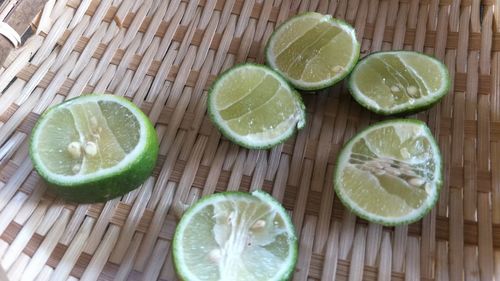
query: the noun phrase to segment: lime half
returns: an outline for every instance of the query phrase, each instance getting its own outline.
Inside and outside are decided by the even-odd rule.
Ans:
[[[344,78],[352,69],[358,60],[360,51],[360,45],[357,40],[354,28],[341,20],[335,19],[330,16],[312,12],[308,12],[291,18],[280,25],[270,38],[266,47],[266,59],[268,64],[292,83],[296,88],[304,90],[315,90],[325,88],[334,84]]]
[[[447,67],[439,60],[421,53],[409,51],[389,51],[387,52],[379,52],[369,55],[358,63],[351,74],[349,81],[349,88],[352,95],[361,105],[377,113],[385,115],[404,113],[413,113],[428,108],[442,98],[448,91],[451,84]]]
[[[156,162],[158,150],[158,139],[153,125],[137,106],[123,98],[111,95],[103,95],[93,94],[72,99],[51,108],[42,115],[37,122],[32,132],[30,147],[30,154],[35,168],[41,177],[47,181],[56,193],[69,200],[79,202],[93,202],[104,201],[124,194],[140,185],[151,174]]]
[[[173,240],[173,250],[174,264],[177,272],[182,279],[187,281],[204,280],[238,281],[243,280],[287,280],[291,275],[296,264],[298,247],[295,231],[289,216],[283,207],[267,193],[260,191],[256,191],[250,194],[241,192],[225,192],[207,196],[203,198],[187,210],[181,219],[176,229]]]
[[[272,70],[266,67],[247,63],[233,67],[221,75],[214,83],[208,95],[208,113],[214,123],[226,137],[244,147],[254,149],[263,149],[272,147],[284,141],[292,135],[297,129],[301,129],[305,123],[305,108],[299,95],[282,77]]]
[[[357,215],[370,221],[386,225],[394,225],[405,224],[418,220],[428,212],[436,203],[442,182],[442,165],[439,149],[428,127],[421,121],[409,119],[399,119],[381,122],[371,126],[361,132],[348,142],[339,154],[334,181],[335,190],[342,202]]]

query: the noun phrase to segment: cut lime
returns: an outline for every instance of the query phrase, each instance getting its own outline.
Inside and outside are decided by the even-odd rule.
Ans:
[[[298,247],[295,231],[289,216],[283,207],[267,193],[260,191],[256,191],[250,194],[241,192],[225,192],[207,196],[203,198],[187,210],[181,219],[176,229],[173,240],[173,250],[174,264],[177,272],[182,279],[187,281],[206,280],[236,281],[241,280],[287,280],[291,275],[296,264]]]
[[[363,106],[377,113],[387,115],[403,113],[413,113],[427,108],[437,102],[448,92],[450,85],[449,73],[445,65],[436,59],[421,53],[409,51],[390,51],[371,54],[359,62],[354,69],[349,79],[349,89],[354,98]]]
[[[299,94],[279,75],[267,67],[247,63],[232,68],[224,73],[215,81],[208,95],[208,112],[212,120],[226,137],[244,147],[252,149],[263,149],[272,147],[284,141],[292,135],[297,129],[301,129],[305,123],[305,108]]]
[[[341,20],[335,19],[330,16],[312,12],[308,12],[291,18],[280,25],[270,38],[266,47],[266,59],[268,64],[292,83],[296,88],[304,90],[315,90],[329,87],[348,75],[358,60],[360,51],[360,45],[357,40],[354,28]]]
[[[428,212],[436,203],[442,182],[442,165],[439,149],[428,127],[421,121],[409,119],[396,119],[378,123],[369,127],[358,134],[348,142],[339,154],[334,181],[335,190],[342,202],[357,215],[370,221],[386,225],[394,225],[405,224],[418,220]]]
[[[111,95],[101,95],[96,94],[78,97],[55,106],[46,111],[38,120],[32,132],[30,147],[30,154],[35,168],[41,177],[46,180],[56,193],[69,200],[79,202],[93,202],[104,201],[124,194],[137,187],[151,174],[156,162],[158,150],[158,139],[153,125],[137,106],[123,98]]]

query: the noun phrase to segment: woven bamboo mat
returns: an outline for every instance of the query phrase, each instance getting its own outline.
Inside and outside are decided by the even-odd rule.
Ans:
[[[176,280],[170,252],[171,240],[176,223],[174,207],[178,202],[191,202],[203,195],[225,190],[250,190],[261,188],[273,194],[291,213],[300,237],[300,253],[294,280],[480,280],[500,280],[500,2],[491,0],[350,0],[329,1],[255,0],[49,0],[41,16],[42,32],[29,38],[23,47],[12,52],[0,70],[0,263],[11,280]],[[358,219],[343,208],[333,191],[331,178],[336,156],[343,143],[359,130],[380,118],[364,110],[351,99],[343,85],[304,96],[308,111],[308,125],[294,138],[270,151],[247,151],[225,140],[206,118],[207,89],[217,74],[238,62],[247,61],[263,62],[263,47],[276,25],[291,16],[304,10],[315,10],[342,18],[353,24],[362,43],[362,53],[393,49],[411,49],[429,53],[446,62],[454,80],[452,91],[440,104],[416,116],[429,124],[440,144],[445,164],[445,184],[437,207],[421,221],[408,226],[386,228]],[[45,192],[46,187],[34,171],[27,155],[29,134],[39,115],[50,105],[88,92],[107,92],[127,97],[140,106],[155,124],[161,143],[159,160],[154,174],[140,189],[105,204],[79,205],[64,202]]]

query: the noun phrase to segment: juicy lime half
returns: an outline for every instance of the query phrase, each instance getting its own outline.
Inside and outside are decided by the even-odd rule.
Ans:
[[[439,60],[421,53],[409,51],[389,51],[374,53],[361,60],[354,69],[349,79],[349,88],[352,95],[361,105],[377,113],[385,115],[404,113],[413,113],[427,108],[440,100],[449,91],[450,79],[447,67]]]
[[[155,129],[147,117],[137,106],[123,98],[111,95],[92,94],[75,98],[55,106],[46,111],[38,120],[32,132],[30,147],[30,154],[35,168],[41,177],[46,180],[56,193],[69,200],[79,202],[93,202],[104,201],[124,194],[137,187],[145,181],[152,171],[156,162],[158,150],[158,141]]]
[[[381,122],[373,125],[359,133],[345,145],[339,155],[334,180],[335,190],[342,202],[357,215],[370,221],[386,225],[393,225],[406,224],[417,220],[424,216],[436,203],[442,182],[442,163],[439,149],[428,127],[422,121],[407,119],[398,119]]]
[[[208,95],[208,113],[214,123],[228,139],[244,147],[252,149],[263,149],[272,147],[287,140],[297,129],[301,129],[305,123],[305,107],[298,93],[279,75],[267,67],[248,63],[233,67],[224,73],[215,81]]]
[[[359,58],[360,50],[360,45],[356,38],[355,29],[348,24],[331,16],[312,12],[308,12],[291,18],[280,25],[270,38],[266,47],[266,59],[268,64],[292,83],[296,88],[304,90],[315,90],[325,88],[334,84],[349,74]]]
[[[173,240],[173,255],[175,268],[182,279],[187,281],[210,280],[236,281],[243,280],[288,280],[292,273],[296,263],[298,247],[295,231],[290,218],[283,207],[267,193],[260,191],[256,191],[250,194],[241,192],[225,192],[207,196],[203,198],[188,209],[181,219],[176,229]]]

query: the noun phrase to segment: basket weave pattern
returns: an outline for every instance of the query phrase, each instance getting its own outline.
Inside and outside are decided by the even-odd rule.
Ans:
[[[336,1],[244,0],[58,0],[48,2],[44,9],[46,31],[31,37],[22,48],[12,52],[0,71],[0,262],[11,280],[176,280],[170,249],[176,222],[176,210],[204,195],[219,191],[264,189],[281,201],[290,212],[300,237],[300,253],[294,280],[472,280],[500,280],[500,6],[498,1],[460,0],[342,0]],[[351,99],[342,83],[326,90],[304,96],[308,112],[308,125],[294,138],[270,151],[248,151],[222,138],[206,116],[207,89],[218,73],[239,62],[248,61],[263,63],[263,47],[276,25],[293,15],[306,10],[314,10],[341,18],[355,26],[363,54],[381,50],[411,49],[432,54],[447,64],[454,81],[451,93],[430,110],[413,116],[427,122],[438,140],[445,164],[445,181],[437,207],[421,221],[408,226],[386,228],[358,219],[343,207],[332,189],[332,172],[339,149],[354,133],[381,118],[361,108]],[[127,97],[142,108],[154,123],[161,141],[159,161],[152,177],[139,189],[105,204],[77,205],[65,202],[45,192],[46,186],[34,171],[28,156],[29,134],[39,115],[51,105],[88,92],[106,92]]]

